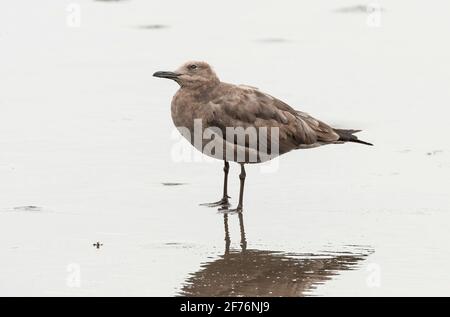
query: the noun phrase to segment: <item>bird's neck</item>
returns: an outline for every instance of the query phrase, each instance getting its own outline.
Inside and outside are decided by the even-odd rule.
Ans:
[[[218,82],[210,82],[197,86],[181,86],[179,92],[183,94],[184,95],[188,95],[192,98],[199,101],[206,101],[210,99],[214,96],[214,93],[219,86],[220,85],[220,81],[216,81]]]

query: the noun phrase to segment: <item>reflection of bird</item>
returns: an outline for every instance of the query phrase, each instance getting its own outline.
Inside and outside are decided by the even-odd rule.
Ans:
[[[238,213],[241,232],[241,251],[230,250],[230,238],[228,230],[228,215],[224,214],[225,232],[225,251],[224,255],[213,261],[203,264],[201,269],[190,276],[186,281],[180,292],[181,296],[305,296],[318,285],[323,284],[341,271],[356,269],[359,263],[369,254],[370,250],[358,254],[346,253],[332,255],[328,254],[293,254],[274,251],[249,249],[246,248],[246,241],[243,223],[243,213]]]
[[[229,206],[227,190],[227,181],[229,166],[228,161],[234,161],[241,164],[239,202],[236,210],[242,211],[244,184],[246,175],[244,167],[244,163],[257,163],[266,161],[295,149],[311,148],[323,145],[350,142],[372,145],[360,140],[354,135],[358,130],[335,129],[305,113],[294,109],[282,101],[250,86],[240,86],[221,82],[209,65],[204,62],[188,62],[174,72],[160,71],[152,74],[156,77],[172,79],[179,84],[180,88],[173,98],[171,109],[173,122],[182,134],[199,150],[203,153],[224,161],[224,187],[222,200],[208,205],[212,206]],[[209,146],[212,140],[203,138],[205,130],[214,131],[214,146]],[[196,140],[196,120],[201,123],[200,140]]]

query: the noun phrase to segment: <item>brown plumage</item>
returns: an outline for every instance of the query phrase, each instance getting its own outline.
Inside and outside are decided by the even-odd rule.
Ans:
[[[243,184],[245,177],[244,163],[257,163],[274,157],[263,156],[260,150],[260,143],[265,136],[269,153],[272,149],[271,145],[277,146],[279,156],[292,150],[316,147],[321,145],[351,142],[373,145],[360,140],[353,134],[360,130],[351,130],[335,129],[323,122],[314,118],[308,114],[294,109],[282,101],[251,86],[237,85],[221,82],[210,66],[204,62],[187,62],[174,72],[156,72],[153,76],[171,79],[177,82],[180,86],[172,101],[172,118],[175,126],[187,128],[192,134],[194,130],[194,119],[201,120],[203,130],[210,128],[222,133],[223,153],[205,153],[205,145],[211,140],[205,140],[200,144],[194,144],[194,137],[187,138],[196,148],[208,155],[224,160],[226,165],[229,160],[235,161],[241,164],[241,192],[243,192]],[[236,138],[229,138],[227,128],[256,128],[259,132],[261,128],[267,128],[267,134],[258,135],[257,143],[250,142],[250,137],[246,137],[240,141]],[[228,206],[228,200],[225,187],[222,200],[212,205]],[[271,128],[278,128],[278,138],[271,138]],[[240,160],[236,154],[240,150],[245,152],[245,158]],[[250,161],[250,153],[256,154],[258,160]],[[234,154],[231,158],[225,152],[231,148]],[[242,209],[242,193],[240,199],[238,209]]]

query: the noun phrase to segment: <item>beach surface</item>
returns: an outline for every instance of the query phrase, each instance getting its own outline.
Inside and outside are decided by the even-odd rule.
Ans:
[[[4,0],[0,16],[0,252],[0,296],[133,296],[220,295],[263,296],[449,296],[450,187],[449,106],[450,45],[444,40],[446,30],[450,30],[449,3],[429,3],[422,1],[383,1],[375,8],[349,1],[314,1],[309,4],[256,1],[214,3],[210,1],[50,1]],[[223,81],[256,87],[336,127],[362,129],[358,137],[376,145],[344,144],[291,152],[281,157],[274,170],[252,165],[247,168],[244,214],[225,214],[198,204],[219,200],[222,192],[222,162],[180,157],[177,151],[184,145],[170,119],[170,100],[178,87],[175,83],[151,77],[156,70],[173,70],[188,59],[208,61]],[[237,202],[239,186],[239,166],[231,163],[229,189],[233,207]]]

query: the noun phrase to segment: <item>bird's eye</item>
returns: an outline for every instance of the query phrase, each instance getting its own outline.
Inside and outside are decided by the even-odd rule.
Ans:
[[[193,64],[192,64],[187,67],[191,70],[193,70],[197,69],[197,65]]]

